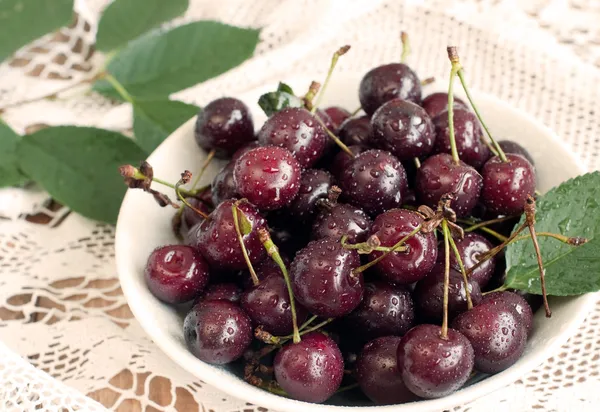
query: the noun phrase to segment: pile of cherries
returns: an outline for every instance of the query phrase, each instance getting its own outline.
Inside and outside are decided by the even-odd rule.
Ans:
[[[148,287],[159,300],[171,304],[193,303],[184,321],[184,337],[190,351],[201,360],[213,364],[244,363],[244,379],[257,386],[298,400],[321,403],[341,390],[357,387],[376,404],[390,404],[446,396],[461,388],[475,371],[490,375],[505,370],[521,357],[532,328],[532,299],[518,292],[492,290],[502,285],[504,273],[503,255],[488,254],[498,243],[498,235],[507,237],[535,189],[535,171],[530,155],[515,141],[496,142],[485,136],[481,121],[465,102],[441,92],[422,97],[422,85],[416,73],[403,62],[375,67],[364,76],[359,88],[362,116],[336,106],[321,110],[307,96],[300,107],[281,107],[269,117],[256,134],[248,106],[234,98],[220,98],[207,105],[198,116],[194,135],[199,146],[219,158],[230,159],[207,188],[187,191],[186,205],[178,213],[183,244],[158,247],[150,256],[144,273]],[[492,220],[498,224],[474,226],[479,222]]]

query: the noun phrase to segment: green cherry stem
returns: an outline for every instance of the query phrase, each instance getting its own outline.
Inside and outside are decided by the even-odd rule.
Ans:
[[[354,118],[362,109],[362,107],[360,106],[354,110],[350,115],[349,118]]]
[[[178,197],[182,202],[185,206],[191,209],[205,219],[207,219],[208,215],[202,211],[190,204],[187,200],[183,195],[180,186],[182,183],[180,180],[175,186],[175,191]]]
[[[402,45],[401,63],[405,63],[407,59],[411,52],[409,38],[408,34],[404,31],[402,31],[400,36]]]
[[[315,119],[322,127],[328,135],[342,150],[352,158],[356,157],[355,156],[353,152],[331,131],[330,131],[318,115],[313,116]]]
[[[315,320],[319,317],[315,315],[313,315],[299,327],[299,331],[302,331],[307,327]]]
[[[505,216],[507,217],[502,217],[480,222],[473,224],[472,223],[472,221],[468,220],[460,220],[461,223],[471,224],[472,225],[468,227],[463,230],[466,232],[471,232],[482,227],[488,226],[494,224],[503,222],[511,219],[515,217],[513,216]]]
[[[315,103],[311,110],[311,113],[315,113],[318,107],[321,103],[322,99],[327,88],[332,75],[334,69],[340,56],[344,55],[350,48],[349,44],[342,47],[334,53],[331,62],[326,78],[320,91],[318,95]]]
[[[123,166],[119,167],[119,171],[122,176],[130,177],[136,180],[145,180],[147,177],[137,168],[128,164]],[[207,187],[202,187],[198,189],[190,191],[183,189],[179,189],[182,194],[186,197],[193,197],[207,189]],[[152,180],[154,182],[165,186],[176,190],[176,185],[155,177],[153,177]]]
[[[448,238],[450,246],[454,254],[456,260],[459,266],[463,279],[464,284],[468,310],[472,309],[473,305],[470,293],[468,279],[464,265],[458,249],[455,242],[450,233],[446,220],[442,221],[442,227],[444,232],[444,236]]]
[[[243,240],[243,237],[240,228],[238,213],[243,213],[238,207],[239,201],[232,204],[232,215],[235,229],[236,233],[245,261],[250,273],[254,287],[259,284],[259,280],[257,275],[249,258],[249,256]]]
[[[552,313],[548,303],[545,279],[545,270],[538,241],[536,234],[535,225],[536,204],[533,197],[529,196],[525,205],[525,225],[528,227],[531,237],[536,255],[538,265],[540,274],[540,281],[543,301],[546,317],[550,319]]]
[[[458,154],[455,137],[454,118],[454,80],[458,71],[453,62],[450,74],[450,78],[448,90],[448,103],[447,110],[448,114],[449,136],[451,148],[451,152],[452,158],[455,164],[459,164],[460,159]]]
[[[201,168],[196,177],[192,185],[192,190],[194,190],[205,172],[207,168],[213,159],[217,150],[213,149],[207,154],[206,158],[203,163]]]
[[[447,223],[445,219],[442,221],[442,225],[444,237],[444,250],[445,254],[444,267],[444,278],[443,301],[443,318],[440,335],[442,339],[447,339],[448,331],[448,315],[449,293],[449,284],[450,262],[450,254],[449,237],[450,237]]]

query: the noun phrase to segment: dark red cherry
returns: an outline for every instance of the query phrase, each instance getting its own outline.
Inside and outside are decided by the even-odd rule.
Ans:
[[[382,105],[388,101],[397,98],[410,101],[419,104],[421,101],[421,83],[415,72],[406,65],[402,63],[391,63],[393,64],[382,65],[371,70],[362,78],[359,88],[359,97],[362,107],[367,114],[371,115]]]
[[[340,178],[340,183],[342,191],[342,196],[347,202],[360,207],[370,215],[375,216],[389,209],[400,206],[402,202],[402,195],[408,188],[406,173],[403,166],[397,158],[389,153],[381,150],[368,150],[354,157]]]
[[[438,92],[429,95],[422,100],[421,106],[429,115],[432,119],[441,113],[447,111],[448,105],[448,93]],[[469,108],[466,103],[462,100],[454,96],[454,110],[459,109],[468,110]]]
[[[489,213],[496,215],[518,215],[522,213],[528,196],[533,196],[535,191],[536,176],[534,167],[527,159],[520,155],[507,153],[506,156],[509,162],[504,162],[497,156],[493,156],[484,166],[481,172],[483,179],[483,188],[481,194],[482,201]]]
[[[280,251],[285,253],[289,256],[294,256],[297,251],[306,246],[310,238],[310,225],[300,223],[290,217],[283,209],[268,213],[267,219],[270,230],[270,234],[273,241],[278,247]]]
[[[481,127],[475,114],[471,111],[458,109],[454,111],[454,121],[455,139],[459,158],[467,164],[479,170],[490,157],[491,153],[488,147],[481,139],[483,135]],[[447,111],[433,118],[433,123],[436,135],[433,153],[451,153],[449,125]]]
[[[238,149],[231,157],[230,162],[233,163],[243,155],[249,151],[255,148],[260,147],[260,143],[257,141],[253,141]]]
[[[460,315],[453,321],[452,326],[469,339],[474,350],[475,356],[475,369],[481,372],[491,374],[500,372],[512,365],[520,358],[524,351],[527,338],[527,329],[518,313],[508,303],[489,301],[477,306],[471,310]]]
[[[372,128],[372,145],[383,150],[389,151],[401,161],[407,161],[417,157],[427,156],[433,148],[435,140],[435,133],[430,117],[423,108],[409,101],[398,99],[394,99],[383,104],[373,115],[371,120]]]
[[[323,206],[323,210],[317,215],[312,227],[312,239],[316,240],[326,238],[332,238],[338,241],[344,235],[348,236],[347,243],[357,243],[366,241],[373,222],[368,215],[359,208],[348,204],[337,203]]]
[[[399,370],[397,364],[397,356],[398,348],[401,338],[396,336],[385,336],[373,340],[365,345],[360,354],[356,362],[356,371],[355,375],[362,391],[375,403],[380,405],[397,404],[416,400],[416,397],[408,390],[404,384]]]
[[[505,140],[497,142],[505,153],[509,153],[521,155],[524,157],[534,166],[534,162],[532,157],[528,151],[522,146],[518,143],[510,140]]]
[[[336,343],[328,336],[319,332],[312,332],[303,336],[300,344],[288,343],[277,353],[273,364],[275,377],[278,384],[291,398],[302,401],[316,403],[323,403],[336,392],[342,381],[344,373],[344,364],[342,355]]]
[[[339,180],[344,171],[347,169],[352,160],[349,154],[342,150],[340,150],[333,158],[330,164],[327,165],[328,170]],[[365,146],[353,145],[348,147],[348,148],[353,154],[355,156],[369,149]]]
[[[360,334],[362,341],[389,335],[402,336],[413,326],[415,318],[414,305],[410,292],[402,286],[397,286],[381,281],[366,282],[363,300],[359,306],[345,319],[350,330]]]
[[[415,189],[419,202],[428,206],[436,210],[440,199],[445,194],[450,193],[454,193],[456,197],[451,206],[456,213],[458,217],[464,217],[469,215],[476,205],[479,199],[482,188],[482,176],[472,167],[461,161],[457,165],[453,160],[450,154],[442,153],[430,157],[423,162],[417,172],[415,183]]]
[[[350,117],[351,113],[345,109],[337,106],[333,106],[325,109],[324,112],[328,115],[331,120],[333,128],[332,131],[334,132],[339,129],[339,128],[344,121]]]
[[[302,222],[310,222],[316,213],[316,204],[319,199],[326,198],[333,183],[333,177],[326,171],[315,169],[307,169],[302,175],[300,182],[300,186],[298,194],[289,206],[288,210],[292,216]]]
[[[189,236],[189,242],[199,250],[209,264],[211,268],[223,270],[241,270],[247,267],[237,236],[233,220],[232,207],[235,200],[226,200],[219,204],[209,217],[191,230]],[[252,205],[247,202],[240,202],[238,208],[252,225],[252,232],[242,237],[251,262],[255,264],[263,260],[266,255],[264,248],[258,237],[257,229],[266,228],[265,220]]]
[[[432,232],[428,233],[419,232],[404,243],[408,250],[392,252],[374,266],[380,275],[386,279],[397,284],[411,284],[425,277],[435,265],[438,253],[436,238]],[[379,215],[375,220],[371,229],[371,235],[377,236],[383,246],[392,247],[424,222],[420,214],[404,209],[392,209]],[[376,251],[368,255],[369,260],[374,260],[385,252]]]
[[[464,266],[467,270],[476,265],[479,261],[479,256],[487,252],[494,247],[485,237],[476,233],[470,232],[465,234],[463,239],[456,239],[455,242]],[[481,289],[485,288],[494,273],[496,258],[492,257],[475,269],[470,275],[471,280],[478,283]],[[460,270],[460,268],[453,252],[450,256],[451,263],[455,269]]]
[[[343,316],[349,313],[359,305],[362,299],[364,287],[362,274],[353,274],[353,270],[360,266],[360,258],[356,250],[344,249],[341,245],[339,239],[327,238],[310,242],[305,248],[298,252],[291,265],[289,272],[294,294],[299,303],[306,307],[311,313],[326,318]]]
[[[225,97],[215,100],[208,104],[198,115],[195,128],[195,135],[196,141],[200,147],[208,151],[215,149],[217,157],[222,158],[230,157],[236,150],[248,143],[256,139],[251,115],[247,106],[238,99]]]
[[[209,279],[209,267],[201,255],[193,247],[182,245],[168,245],[156,249],[151,253],[144,271],[146,283],[152,294],[162,301],[172,304],[184,303],[193,299],[201,293],[208,283]]]
[[[372,133],[371,120],[369,116],[360,116],[362,117],[347,119],[341,126],[338,133],[342,142],[349,146],[353,145],[368,146],[369,147]]]
[[[233,303],[238,303],[241,297],[242,291],[235,283],[221,283],[217,284],[213,284],[209,285],[199,297],[197,301],[216,300],[227,300]]]
[[[533,327],[533,312],[531,307],[525,298],[516,293],[508,291],[503,291],[501,292],[493,292],[485,295],[481,303],[482,304],[489,304],[487,303],[496,304],[503,303],[507,304],[515,310],[529,335]]]
[[[237,198],[239,197],[233,177],[234,162],[230,161],[214,176],[212,183],[212,201],[216,206],[225,200]]]
[[[278,209],[287,205],[295,198],[298,193],[300,186],[301,170],[300,166],[294,157],[288,150],[275,146],[267,146],[252,149],[245,153],[236,161],[233,173],[237,191],[241,197],[245,198],[262,210],[271,210]]]
[[[299,164],[304,168],[311,167],[325,152],[329,143],[329,138],[325,131],[315,118],[308,110],[301,108],[285,108],[271,116],[264,124],[258,135],[259,142],[263,145],[273,145],[282,147],[290,151],[296,158]]]
[[[437,398],[449,395],[462,387],[470,377],[474,364],[474,351],[468,339],[459,332],[453,329],[448,329],[448,333],[445,339],[441,337],[441,327],[434,325],[422,324],[413,328],[402,338],[398,347],[398,368],[402,376],[403,381],[407,388],[417,395],[423,398]]]
[[[238,305],[226,300],[208,300],[197,303],[186,316],[184,322],[184,337],[188,348],[196,357],[205,362],[213,364],[225,364],[233,361],[241,357],[252,341],[253,333],[250,319]]]

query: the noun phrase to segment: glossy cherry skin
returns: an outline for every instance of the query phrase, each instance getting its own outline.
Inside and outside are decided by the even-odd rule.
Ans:
[[[209,285],[199,297],[197,301],[216,300],[227,300],[233,303],[238,303],[241,297],[242,291],[235,283],[226,283],[213,284]]]
[[[219,204],[209,217],[191,230],[189,236],[189,243],[198,249],[212,268],[219,270],[241,270],[247,268],[237,236],[233,220],[232,207],[235,200],[226,200]],[[246,217],[252,226],[251,232],[242,237],[251,262],[255,265],[265,258],[266,254],[263,246],[258,237],[258,229],[266,227],[265,220],[252,205],[247,202],[240,202],[238,208]]]
[[[331,162],[327,167],[330,172],[334,176],[339,180],[344,172],[348,167],[353,160],[347,152],[340,150],[333,158]],[[370,149],[366,146],[352,145],[347,147],[353,154],[355,156]]]
[[[402,194],[408,189],[407,177],[403,166],[396,157],[387,152],[379,150],[369,150],[360,154],[353,159],[341,175],[340,182],[343,197],[347,202],[360,207],[371,216],[375,216],[391,208],[398,207],[402,204]]]
[[[296,344],[289,343],[280,350],[275,357],[273,365],[276,381],[291,398],[302,401],[316,403],[323,403],[336,392],[342,381],[344,373],[344,363],[342,355],[336,343],[328,336],[319,332],[312,332],[302,336],[302,341]]]
[[[329,143],[329,138],[325,131],[311,113],[305,109],[301,108],[286,108],[274,114],[267,120],[258,134],[258,140],[263,145],[273,145],[282,147],[288,150],[292,153],[303,168],[311,167],[325,152]]]
[[[438,254],[437,242],[433,233],[418,232],[404,243],[408,250],[392,252],[374,266],[379,274],[386,279],[396,284],[407,285],[415,282],[426,276],[435,265]],[[375,220],[371,229],[371,234],[378,237],[382,246],[392,247],[424,222],[420,214],[404,209],[392,209],[379,215]],[[385,252],[376,251],[368,255],[369,260],[374,260]]]
[[[327,198],[328,193],[333,183],[333,178],[330,173],[322,170],[314,169],[307,169],[301,176],[298,194],[288,207],[289,214],[301,222],[311,222],[316,213],[318,212],[316,204],[319,199]]]
[[[479,256],[487,252],[494,247],[485,237],[477,233],[471,232],[465,233],[464,239],[456,239],[455,242],[464,266],[467,270],[476,265],[479,261]],[[494,273],[495,267],[496,257],[492,257],[475,269],[470,275],[471,280],[478,283],[481,289],[485,288]],[[455,257],[454,253],[450,253],[450,259],[451,263],[456,270],[461,270]]]
[[[393,99],[382,105],[373,115],[371,120],[372,128],[372,145],[380,149],[389,151],[401,161],[407,161],[417,157],[422,157],[428,155],[434,147],[435,135],[433,124],[427,112],[419,106],[409,101],[398,99]]]
[[[391,63],[393,64],[382,65],[371,70],[362,78],[359,88],[359,98],[363,109],[368,115],[372,115],[378,108],[388,101],[397,98],[410,101],[419,104],[421,100],[421,84],[419,79],[414,71],[406,65],[402,63]]]
[[[506,303],[488,301],[458,316],[452,323],[452,327],[467,337],[473,347],[475,355],[475,369],[481,372],[492,374],[500,372],[511,366],[520,358],[524,351],[527,338],[527,330],[514,308]]]
[[[366,282],[363,300],[359,306],[346,318],[346,323],[351,330],[360,334],[363,341],[383,336],[393,335],[402,337],[414,324],[415,319],[414,304],[410,293],[406,288],[381,281]]]
[[[432,119],[441,113],[447,111],[448,105],[448,93],[438,92],[429,95],[422,100],[421,106],[429,115]],[[459,109],[468,110],[469,108],[465,102],[455,96],[454,99],[454,110]]]
[[[326,238],[332,238],[338,241],[343,235],[347,235],[347,243],[357,243],[366,241],[373,222],[368,215],[360,208],[347,204],[341,203],[337,203],[324,208],[317,216],[312,227],[312,239],[316,240]]]
[[[417,283],[413,293],[417,313],[425,320],[436,323],[441,323],[443,315],[444,270],[444,262],[441,258],[429,274],[423,279]],[[467,311],[466,291],[461,273],[451,267],[450,272],[448,312],[448,318],[452,319],[461,313]],[[473,305],[477,305],[482,299],[481,289],[477,283],[469,279],[469,289],[470,295]]]
[[[469,378],[474,366],[474,351],[468,339],[458,331],[449,328],[447,338],[443,339],[441,335],[441,328],[435,325],[424,324],[413,327],[401,340],[397,351],[398,365],[403,381],[407,388],[415,394],[423,398],[437,398],[449,395],[462,387]]]
[[[343,108],[335,106],[325,108],[324,112],[330,117],[333,128],[332,131],[334,132],[339,129],[339,128],[344,121],[350,117],[351,113],[347,110]]]
[[[450,154],[442,153],[430,157],[423,162],[417,172],[415,183],[415,189],[419,202],[430,207],[435,210],[443,194],[453,193],[457,196],[452,202],[451,207],[456,213],[458,217],[464,217],[469,215],[476,205],[480,197],[483,181],[482,176],[472,167],[461,161],[457,165],[453,160]]]
[[[341,126],[338,133],[342,142],[349,146],[354,145],[369,146],[370,144],[372,133],[371,119],[367,116],[360,116],[362,117],[353,118],[346,120]]]
[[[212,200],[215,205],[219,205],[222,201],[230,199],[239,198],[233,176],[233,174],[235,163],[230,161],[214,176],[212,183]]]
[[[522,146],[518,143],[510,140],[505,140],[497,142],[505,153],[509,153],[521,155],[527,159],[535,167],[533,159],[530,153]]]
[[[289,295],[284,279],[281,274],[272,274],[261,280],[259,284],[248,289],[242,294],[241,301],[241,307],[250,318],[255,326],[263,326],[266,331],[276,335],[283,336],[293,333],[293,327],[291,309]],[[300,305],[297,302],[295,306],[296,310],[298,324],[302,324],[307,318],[307,311]]]
[[[241,197],[245,198],[262,210],[272,210],[281,208],[291,203],[298,193],[300,188],[301,170],[300,166],[292,154],[286,149],[275,146],[267,146],[252,149],[244,154],[236,161],[233,174],[237,191]]]
[[[416,400],[416,397],[407,389],[402,380],[402,377],[397,365],[397,354],[398,348],[401,338],[397,336],[384,336],[371,341],[364,346],[356,362],[355,375],[361,389],[374,403],[381,405],[397,404]]]
[[[510,154],[505,154],[509,162],[503,162],[498,156],[493,156],[484,166],[481,173],[483,177],[483,188],[481,194],[482,201],[489,213],[495,215],[518,215],[522,213],[528,196],[533,196],[535,191],[536,176],[534,167],[522,155]]]
[[[473,112],[458,109],[454,111],[454,119],[455,139],[459,158],[467,164],[479,170],[490,157],[491,153],[488,147],[481,139],[483,133],[476,116]],[[433,118],[433,124],[435,128],[435,146],[432,153],[451,153],[450,134],[448,116],[447,111]]]
[[[188,348],[196,357],[205,362],[213,364],[225,364],[233,361],[241,357],[252,341],[253,334],[251,320],[238,305],[226,300],[208,300],[197,303],[186,316],[184,322],[184,337]]]
[[[524,297],[513,292],[507,291],[503,291],[501,292],[493,292],[485,295],[481,303],[482,304],[487,304],[489,303],[494,304],[505,303],[514,309],[519,316],[520,320],[524,325],[528,335],[531,333],[533,326],[533,312],[531,306]]]
[[[195,135],[196,141],[200,147],[208,151],[212,150],[216,150],[215,156],[222,158],[230,157],[235,151],[249,142],[256,140],[251,114],[247,106],[241,101],[237,99],[228,97],[215,100],[208,104],[198,115],[195,128]]]
[[[364,286],[362,274],[355,274],[351,271],[360,266],[360,258],[356,250],[344,249],[341,245],[339,239],[327,238],[310,242],[305,248],[298,252],[290,267],[289,272],[294,294],[298,302],[308,309],[313,314],[327,318],[343,316],[349,313],[359,305],[363,296]]]

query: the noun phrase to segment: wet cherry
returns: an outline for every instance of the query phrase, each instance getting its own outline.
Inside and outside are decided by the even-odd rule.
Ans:
[[[340,203],[334,204],[325,204],[322,211],[317,216],[312,227],[312,239],[316,240],[326,238],[331,238],[338,240],[346,234],[348,243],[357,243],[366,241],[368,235],[371,228],[372,222],[370,218],[362,209],[348,204]]]
[[[344,172],[348,167],[353,159],[349,154],[342,150],[340,150],[333,158],[330,164],[327,165],[328,171],[339,180]],[[347,148],[353,153],[354,157],[355,156],[369,149],[367,146],[352,145]]]
[[[337,106],[333,106],[325,109],[324,112],[328,115],[331,120],[332,126],[333,126],[332,130],[333,132],[337,131],[343,122],[350,117],[351,113],[345,109]]]
[[[222,201],[239,197],[233,177],[233,173],[235,162],[230,161],[214,176],[212,183],[212,200],[215,205],[219,205]]]
[[[288,207],[288,210],[293,217],[302,222],[310,222],[317,211],[316,204],[319,199],[326,198],[329,191],[333,183],[333,178],[330,173],[322,170],[314,169],[307,169],[301,176],[298,194]]]
[[[379,107],[388,101],[397,98],[410,101],[417,104],[421,103],[421,83],[415,72],[405,64],[401,63],[391,63],[393,64],[382,65],[371,70],[362,78],[359,88],[359,98],[363,109],[368,115],[372,115]]]
[[[493,304],[503,303],[507,304],[515,310],[520,317],[521,321],[525,327],[528,334],[532,331],[533,325],[533,312],[531,306],[524,297],[516,293],[508,291],[494,292],[485,295],[481,303],[482,304],[492,303]]]
[[[464,266],[467,270],[476,265],[479,261],[479,256],[493,248],[493,246],[483,235],[471,232],[465,233],[464,239],[456,239],[455,242]],[[471,280],[478,283],[481,289],[485,288],[494,273],[496,257],[492,257],[475,269],[470,275]],[[450,253],[450,259],[451,263],[456,270],[461,270],[456,259],[454,253]]]
[[[498,142],[499,145],[505,153],[509,153],[521,155],[527,159],[533,166],[534,164],[533,158],[530,153],[522,146],[518,143],[510,140],[504,140]]]
[[[360,116],[362,117],[353,118],[346,120],[341,126],[338,133],[342,142],[349,146],[355,145],[368,146],[369,147],[372,133],[371,120],[369,116]]]
[[[422,100],[421,106],[429,115],[432,119],[441,113],[447,111],[448,105],[448,93],[438,92],[429,95]],[[467,104],[462,100],[454,96],[454,108],[468,110]]]
[[[199,297],[197,301],[216,300],[227,300],[233,303],[238,303],[241,297],[242,291],[235,283],[231,283],[223,283],[213,284],[209,285]]]

